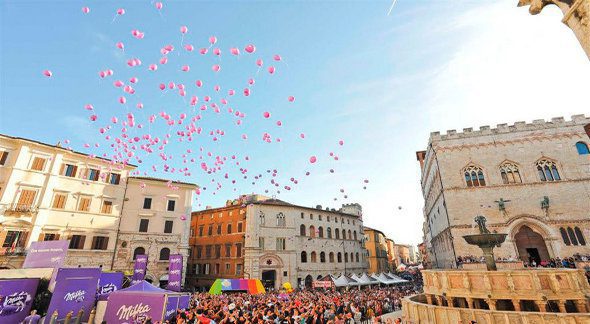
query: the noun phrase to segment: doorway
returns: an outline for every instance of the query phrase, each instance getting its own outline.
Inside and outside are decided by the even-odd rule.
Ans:
[[[312,285],[313,279],[311,275],[309,275],[305,277],[305,287],[308,288],[312,288]]]
[[[517,248],[520,259],[525,262],[531,262],[534,260],[538,265],[541,261],[550,259],[549,253],[544,239],[542,235],[534,231],[529,226],[523,225],[518,231],[514,237],[514,241]]]
[[[262,271],[262,273],[261,280],[265,289],[270,290],[274,290],[275,288],[276,274],[276,270],[265,270],[267,271]]]

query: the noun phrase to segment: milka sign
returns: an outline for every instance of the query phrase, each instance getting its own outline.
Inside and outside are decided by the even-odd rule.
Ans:
[[[120,290],[109,295],[104,320],[110,324],[118,324],[129,323],[133,321],[141,321],[150,318],[154,323],[162,320],[164,315],[164,311],[166,300],[166,295],[162,293],[127,292]]]
[[[144,305],[143,303],[139,303],[139,304],[129,306],[123,305],[119,308],[116,314],[117,315],[119,320],[123,320],[127,321],[130,317],[132,318],[141,320],[142,319],[137,316],[146,314],[147,313],[151,311],[151,307],[148,305]]]

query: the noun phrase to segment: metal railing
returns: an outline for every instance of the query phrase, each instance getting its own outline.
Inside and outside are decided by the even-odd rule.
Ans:
[[[0,249],[0,256],[24,256],[28,253],[27,252],[25,247],[18,247],[14,248],[14,249],[10,247],[8,247]]]
[[[26,204],[20,204],[16,203],[11,205],[6,209],[6,212],[21,213],[36,213],[37,211],[37,207],[32,205]]]

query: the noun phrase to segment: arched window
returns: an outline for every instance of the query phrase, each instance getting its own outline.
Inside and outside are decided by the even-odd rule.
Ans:
[[[338,252],[337,255],[337,259],[338,263],[341,263],[342,261],[342,256],[341,252]]]
[[[507,184],[522,183],[522,180],[520,175],[518,166],[515,164],[511,162],[504,162],[500,167],[500,171],[502,179],[504,184]]]
[[[304,224],[301,224],[300,227],[300,235],[302,236],[306,236],[306,228]]]
[[[313,263],[317,262],[317,255],[315,251],[312,251],[311,254],[311,262]]]
[[[329,254],[329,261],[330,263],[334,263],[334,254],[335,253],[331,252]]]
[[[145,249],[142,247],[137,247],[134,251],[133,256],[133,260],[135,260],[138,254],[139,255],[144,255],[145,253]]]
[[[320,252],[320,261],[321,263],[325,263],[326,261],[325,252]]]
[[[570,227],[567,228],[568,235],[572,244],[577,246],[578,244],[577,238],[575,236],[573,229]]]
[[[346,264],[348,261],[348,253],[344,253],[345,261]]]
[[[316,231],[314,226],[312,224],[309,229],[309,235],[311,238],[315,238],[316,236]]]
[[[327,236],[330,240],[332,237],[332,231],[330,227],[327,227]]]
[[[169,260],[170,253],[170,249],[168,248],[162,248],[160,251],[159,260]]]
[[[586,242],[582,232],[579,227],[575,227],[574,229],[577,239],[580,244],[585,246],[586,244]]]
[[[319,238],[323,238],[324,236],[323,228],[321,225],[318,229],[318,236]]]
[[[352,239],[352,234],[351,230],[348,230],[348,238],[349,240]]]
[[[340,239],[340,233],[338,228],[336,228],[335,231],[335,237],[336,239]]]
[[[282,212],[278,214],[277,213],[276,219],[277,217],[277,227],[285,227],[286,225],[285,217],[283,213]]]
[[[346,230],[342,230],[342,239],[345,240],[346,240]]]
[[[475,187],[484,186],[486,185],[483,170],[479,167],[472,165],[467,167],[463,170],[467,187]]]
[[[350,254],[350,262],[354,262],[354,255],[351,251]]]
[[[232,224],[227,224],[227,234],[231,234],[232,232]]]
[[[590,154],[590,151],[587,144],[583,142],[577,142],[576,144],[576,148],[578,152],[579,155],[585,155]]]
[[[539,177],[541,181],[557,181],[561,180],[556,164],[552,161],[545,159],[540,159],[536,164]]]
[[[359,255],[358,251],[355,255],[356,262],[358,263],[359,261]]]
[[[304,251],[302,251],[301,254],[301,262],[303,263],[307,263],[307,253]]]
[[[566,230],[562,227],[559,229],[562,237],[562,239],[567,246],[571,245],[571,241],[570,241]]]
[[[259,216],[259,220],[261,225],[265,225],[265,214],[261,211],[260,210]]]
[[[354,240],[356,241],[357,239],[357,234],[356,229],[353,233]]]

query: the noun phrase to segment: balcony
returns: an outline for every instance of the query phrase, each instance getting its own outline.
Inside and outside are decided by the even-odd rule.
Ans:
[[[7,207],[5,211],[5,215],[31,215],[36,214],[38,210],[36,206],[31,205],[27,204],[20,204],[16,203],[18,204],[13,204]]]
[[[11,247],[7,247],[5,248],[1,248],[0,251],[0,256],[25,256],[27,253],[26,249],[23,247],[17,247],[13,249]]]

